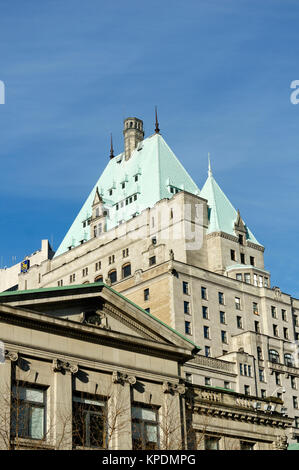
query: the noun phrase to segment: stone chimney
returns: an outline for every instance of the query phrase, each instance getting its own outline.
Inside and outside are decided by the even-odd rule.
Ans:
[[[143,140],[144,136],[143,125],[143,121],[135,117],[129,117],[124,120],[124,128],[123,133],[124,137],[125,155],[125,159],[128,160],[131,156],[132,153],[137,146],[139,142]]]

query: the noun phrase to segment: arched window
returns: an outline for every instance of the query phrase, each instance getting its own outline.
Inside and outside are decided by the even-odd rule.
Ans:
[[[257,348],[257,352],[258,360],[262,360],[263,358],[262,353],[262,349],[259,345]]]
[[[95,283],[98,283],[103,282],[103,277],[104,276],[101,275],[97,276],[94,280]]]
[[[111,270],[108,274],[108,276],[112,284],[116,282],[117,282],[117,272],[114,268],[114,270]]]
[[[284,355],[284,363],[285,365],[290,367],[294,366],[294,359],[292,355],[293,354],[287,353],[285,354]]]
[[[130,263],[126,263],[126,264],[122,266],[122,276],[123,278],[127,277],[131,275],[131,265]]]
[[[269,360],[273,363],[279,363],[280,361],[279,353],[275,350],[271,349],[270,351],[269,349]]]

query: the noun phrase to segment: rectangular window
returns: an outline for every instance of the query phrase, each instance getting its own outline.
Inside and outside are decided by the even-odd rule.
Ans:
[[[123,257],[124,258],[129,256],[129,248],[127,248],[122,251]]]
[[[144,300],[147,301],[149,300],[149,288],[145,288],[147,289],[144,289]]]
[[[282,320],[285,321],[287,321],[287,314],[285,309],[282,309],[281,312],[282,316]]]
[[[151,266],[155,264],[156,264],[156,258],[157,257],[153,256],[149,258],[149,266]]]
[[[205,442],[204,440],[205,450],[219,450],[219,444],[220,438],[216,437],[205,436]]]
[[[271,306],[271,312],[272,318],[277,318],[276,308],[275,306]]]
[[[76,282],[75,281],[75,274],[71,274],[70,277],[70,283]]]
[[[205,287],[201,287],[201,295],[202,299],[207,300],[207,289]]]
[[[238,316],[236,317],[237,321],[237,328],[242,329],[243,327],[242,317],[240,316]]]
[[[211,355],[211,348],[209,346],[205,346],[205,355],[206,357],[210,357]]]
[[[141,450],[145,449],[150,450],[155,450],[159,448],[158,418],[158,409],[152,406],[148,408],[142,405],[134,405],[132,408],[132,428],[133,450]]]
[[[259,305],[255,302],[254,301],[252,305],[253,307],[253,312],[255,315],[259,315],[258,306]]]
[[[72,428],[73,443],[74,447],[103,448],[107,446],[105,441],[107,433],[107,415],[106,400],[99,400],[97,397],[81,393],[83,394],[75,394],[73,398],[73,430]]]
[[[269,284],[268,278],[264,277],[264,287],[268,288]]]
[[[209,377],[205,377],[205,386],[211,386],[211,378]]]
[[[248,451],[250,450],[254,450],[255,443],[253,442],[244,441],[240,441],[240,450],[244,450]]]
[[[109,264],[113,264],[115,261],[115,255],[111,255],[110,257],[109,255]]]
[[[185,334],[191,335],[192,334],[191,323],[192,322],[186,321],[185,322]]]
[[[236,276],[236,280],[240,281],[244,280],[243,279],[242,273],[237,273]]]
[[[284,339],[289,339],[289,335],[288,328],[284,327],[283,330]]]
[[[231,256],[231,260],[235,261],[236,259],[236,255],[235,250],[230,250]]]
[[[259,287],[263,287],[263,277],[261,276],[259,276]]]
[[[101,261],[100,261],[96,263],[95,264],[95,271],[97,271],[101,269]]]
[[[220,322],[221,324],[225,324],[226,322],[226,316],[224,311],[220,311]]]
[[[258,279],[257,274],[254,274],[253,276],[254,280],[253,284],[254,282],[254,286],[258,286]]]
[[[241,264],[245,264],[245,254],[241,253],[240,254],[240,258]]]
[[[259,379],[261,382],[265,382],[264,370],[263,369],[259,369]]]
[[[255,266],[255,258],[252,256],[250,256],[250,265]]]
[[[210,339],[210,331],[208,326],[204,326],[203,328],[204,334],[204,338],[206,339]]]
[[[184,294],[188,295],[189,293],[189,286],[188,282],[184,281],[183,282],[183,294]]]
[[[244,393],[246,396],[250,395],[250,386],[248,385],[244,385]]]
[[[202,315],[204,319],[208,319],[208,307],[206,306],[202,306]]]
[[[275,371],[275,381],[276,385],[281,385],[281,377],[280,373],[279,373]]]
[[[240,299],[241,298],[235,297],[235,307],[237,310],[241,310],[241,306]]]
[[[276,337],[278,337],[278,326],[274,324],[273,325],[273,335]]]
[[[262,398],[266,398],[267,394],[266,396],[266,390],[265,389],[261,389],[261,396]]]
[[[190,303],[188,301],[184,301],[184,314],[190,314]]]
[[[45,436],[45,420],[46,398],[46,392],[44,389],[27,386],[22,386],[18,385],[13,386],[12,393],[11,424],[11,431],[13,436],[32,439],[43,439]]]
[[[249,273],[245,273],[244,275],[244,279],[245,283],[246,283],[250,284],[251,282],[251,277]]]
[[[239,234],[238,236],[238,240],[240,245],[243,245],[244,241],[243,235]]]
[[[296,378],[295,376],[290,376],[291,385],[292,389],[297,389],[297,385]]]
[[[221,339],[222,343],[227,343],[227,332],[222,330],[221,333]]]
[[[230,382],[226,381],[224,381],[224,388],[227,389],[231,389],[231,387]]]
[[[59,280],[57,284],[58,284],[59,287],[62,287],[63,285],[63,280]]]
[[[225,305],[224,304],[224,294],[222,292],[218,292],[218,296],[219,304]]]
[[[261,333],[260,326],[259,322],[257,321],[254,322],[255,328],[255,332],[257,333]]]
[[[293,407],[296,409],[298,409],[298,400],[297,396],[293,396]]]
[[[82,272],[82,276],[84,277],[88,275],[88,267],[84,268],[83,268]]]

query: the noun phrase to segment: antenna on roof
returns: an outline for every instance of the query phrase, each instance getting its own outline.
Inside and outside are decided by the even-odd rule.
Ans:
[[[110,159],[113,159],[114,157],[114,151],[113,147],[112,132],[111,135],[111,140],[110,155]]]
[[[208,176],[212,176],[211,162],[210,159],[210,154],[208,151]]]
[[[160,133],[159,125],[158,121],[157,110],[157,106],[155,106],[155,133],[158,134]]]

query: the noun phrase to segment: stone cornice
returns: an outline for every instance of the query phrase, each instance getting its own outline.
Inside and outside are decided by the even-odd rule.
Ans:
[[[91,326],[68,320],[63,320],[59,318],[26,310],[5,306],[0,304],[0,321],[28,329],[32,329],[46,332],[50,334],[55,334],[80,340],[128,350],[151,355],[157,355],[160,357],[176,360],[186,361],[191,356],[190,352],[174,345],[155,341],[146,338],[142,338]]]
[[[220,232],[214,232],[210,233],[207,235],[207,239],[216,238],[214,237],[219,237],[230,240],[234,242],[238,243],[238,237],[228,234],[224,232],[218,231]],[[245,246],[247,246],[249,247],[257,250],[263,252],[265,251],[265,248],[261,245],[259,245],[248,240],[246,240],[246,242]]]

